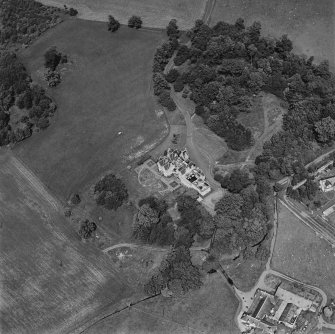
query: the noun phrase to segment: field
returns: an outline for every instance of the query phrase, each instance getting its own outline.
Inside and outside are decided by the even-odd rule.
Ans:
[[[234,322],[234,318],[238,305],[237,300],[224,280],[217,274],[213,274],[206,279],[205,285],[199,290],[192,292],[182,298],[173,299],[161,297],[156,298],[131,307],[130,310],[124,311],[101,322],[87,331],[87,334],[106,334],[112,332],[116,334],[161,334],[176,333],[180,334],[199,333],[207,333],[237,334],[239,332]]]
[[[131,160],[150,148],[166,134],[165,119],[155,113],[155,104],[151,90],[151,71],[153,55],[157,46],[163,41],[162,33],[149,31],[136,31],[123,26],[116,34],[108,32],[104,23],[74,19],[65,21],[45,34],[34,44],[22,52],[20,56],[35,80],[46,85],[41,78],[43,69],[43,55],[50,46],[54,45],[62,52],[66,54],[71,62],[62,82],[57,88],[47,90],[56,102],[58,109],[53,124],[46,130],[37,134],[15,147],[15,153],[38,174],[42,181],[59,197],[64,199],[75,191],[79,191],[106,170],[123,170]]]
[[[334,249],[327,243],[315,235],[313,231],[306,226],[295,216],[282,205],[279,205],[279,219],[277,237],[271,267],[276,270],[303,282],[315,285],[322,289],[330,296],[335,297],[335,282],[334,278],[335,268],[335,262]]]
[[[94,244],[81,242],[76,232],[77,227],[65,219],[62,213],[61,205],[49,194],[41,183],[18,161],[10,155],[1,151],[0,156],[0,236],[1,240],[0,253],[1,300],[0,333],[66,333],[71,332],[84,321],[98,313],[107,305],[113,308],[123,299],[133,294],[133,290],[129,286],[127,280],[118,273],[113,267],[108,256],[97,250]]]
[[[127,24],[129,17],[133,15],[137,15],[141,17],[143,21],[143,25],[147,27],[165,28],[170,20],[174,18],[178,20],[178,25],[184,29],[188,29],[192,27],[196,19],[200,19],[204,13],[206,4],[206,0],[119,0],[40,0],[42,4],[62,7],[65,5],[72,6],[78,10],[78,17],[83,19],[99,21],[107,21],[108,15],[112,15],[123,24]]]
[[[252,1],[242,0],[217,0],[211,19],[211,26],[219,21],[225,21],[229,23],[235,22],[237,18],[242,17],[247,25],[251,24],[255,21],[261,21],[263,35],[271,35],[277,37],[287,33],[292,40],[295,47],[295,52],[305,54],[309,56],[314,56],[317,61],[328,59],[334,71],[335,67],[334,18],[335,1],[331,0],[256,0]]]

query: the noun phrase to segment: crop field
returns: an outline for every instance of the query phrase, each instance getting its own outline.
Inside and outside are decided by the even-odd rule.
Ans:
[[[292,40],[295,47],[295,52],[305,54],[309,56],[314,56],[317,61],[328,59],[333,69],[335,69],[335,42],[334,19],[335,2],[331,0],[255,0],[251,1],[243,0],[218,0],[213,11],[211,19],[211,26],[220,21],[225,21],[229,23],[235,22],[237,18],[242,17],[247,25],[251,24],[255,21],[260,21],[262,25],[262,35],[271,35],[277,37],[287,33]]]
[[[162,42],[163,36],[161,32],[137,31],[124,26],[114,34],[108,32],[104,23],[74,19],[65,21],[46,33],[33,45],[21,53],[20,57],[36,81],[45,85],[41,77],[44,66],[43,54],[52,45],[68,56],[70,63],[61,84],[57,88],[48,89],[48,93],[55,101],[58,107],[54,121],[50,127],[16,146],[14,151],[41,179],[57,196],[64,199],[73,192],[79,190],[106,170],[123,170],[131,160],[152,147],[166,134],[166,125],[164,119],[155,113],[155,102],[151,91],[152,59],[157,46]]]
[[[172,298],[158,297],[139,304],[104,321],[91,328],[86,334],[106,334],[112,332],[118,334],[166,334],[171,333],[186,334],[191,333],[216,334],[220,333],[225,334],[235,334],[239,333],[234,321],[234,317],[238,306],[238,302],[231,290],[218,274],[213,274],[206,279],[203,287],[199,290],[193,291],[181,298]]]
[[[173,18],[177,19],[179,26],[183,29],[188,29],[192,27],[196,19],[202,18],[205,10],[206,0],[93,0],[41,0],[42,4],[63,7],[63,5],[72,6],[78,10],[78,17],[83,19],[99,21],[107,21],[108,15],[112,15],[123,24],[127,24],[129,17],[133,15],[137,15],[141,17],[143,21],[143,25],[147,27],[165,28],[170,20]]]
[[[130,296],[133,292],[128,283],[113,267],[108,256],[97,250],[93,244],[81,242],[76,232],[76,227],[63,217],[60,204],[47,191],[37,178],[16,159],[11,155],[2,151],[0,155],[0,236],[1,240],[0,251],[1,302],[0,313],[0,333],[69,333],[107,305],[113,307],[123,299]]]
[[[277,236],[271,267],[276,270],[303,282],[315,285],[321,288],[330,296],[335,297],[335,282],[334,278],[335,268],[335,260],[334,251],[328,243],[318,237],[311,229],[306,226],[283,205],[279,205],[279,218]]]

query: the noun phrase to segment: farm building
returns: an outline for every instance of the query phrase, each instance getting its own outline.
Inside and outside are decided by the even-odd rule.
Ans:
[[[246,327],[250,329],[250,333],[256,333],[260,330],[265,334],[274,334],[280,325],[293,330],[296,326],[296,322],[301,312],[306,311],[316,312],[319,306],[315,301],[301,296],[282,288],[279,286],[274,294],[268,292],[260,289],[257,290],[252,304],[247,312],[243,313],[241,319],[246,326]]]
[[[189,188],[194,188],[202,197],[210,193],[211,189],[209,185],[206,181],[203,173],[190,159],[186,149],[182,150],[169,149],[163,153],[165,154],[159,158],[157,165],[159,170],[165,177],[169,177],[173,175],[177,176],[180,180],[183,185]]]

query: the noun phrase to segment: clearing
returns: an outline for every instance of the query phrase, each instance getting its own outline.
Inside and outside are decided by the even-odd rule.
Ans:
[[[278,227],[276,241],[271,266],[273,269],[305,283],[314,285],[320,288],[330,296],[335,297],[335,282],[334,278],[335,268],[335,260],[334,251],[328,243],[321,239],[309,228],[305,225],[282,204],[278,203]]]
[[[266,36],[269,35],[276,37],[286,34],[292,39],[294,46],[294,51],[298,54],[304,54],[315,57],[316,61],[320,61],[324,59],[328,59],[332,68],[335,69],[335,57],[334,18],[335,2],[332,0],[325,0],[321,1],[317,0],[255,0],[251,1],[241,0],[221,0],[216,3],[210,22],[212,26],[219,21],[224,21],[228,23],[234,23],[238,17],[242,17],[245,21],[246,25],[250,25],[255,21],[260,21],[262,25],[262,35]]]
[[[65,219],[61,212],[61,206],[57,200],[51,196],[37,178],[16,159],[12,155],[1,150],[0,157],[0,231],[1,245],[0,250],[1,302],[0,333],[68,333],[106,306],[117,307],[119,302],[134,293],[126,279],[120,275],[111,262],[108,256],[97,250],[93,243],[85,243],[81,242],[76,232],[77,227]]]
[[[163,117],[155,112],[155,102],[151,89],[152,61],[155,50],[164,38],[162,33],[142,30],[138,31],[125,27],[113,34],[108,32],[104,23],[74,19],[65,21],[47,32],[35,43],[21,53],[20,57],[35,80],[45,86],[42,76],[45,50],[54,45],[66,54],[72,64],[64,75],[62,83],[54,89],[47,89],[47,94],[55,100],[58,107],[54,120],[50,127],[16,146],[14,151],[41,179],[56,195],[63,199],[78,191],[106,170],[123,170],[129,162],[151,148],[166,135],[167,128]]]
[[[127,24],[129,18],[133,15],[141,16],[144,27],[165,28],[170,20],[173,18],[177,19],[179,27],[183,29],[190,29],[193,25],[195,20],[203,17],[206,5],[206,0],[130,0],[44,0],[39,1],[44,4],[59,7],[63,7],[63,5],[71,6],[77,9],[79,18],[96,21],[107,21],[108,15],[112,15],[123,24]]]
[[[238,167],[239,163],[245,162],[247,164],[253,162],[257,156],[261,154],[263,150],[263,146],[266,141],[270,140],[273,135],[281,129],[282,125],[282,118],[287,109],[284,101],[274,95],[269,93],[261,92],[254,100],[252,109],[250,113],[240,113],[237,119],[246,127],[247,127],[252,131],[255,141],[254,145],[250,149],[240,152],[229,149],[227,151],[218,161],[216,168],[216,172],[225,172],[228,167]],[[226,166],[232,164],[234,166]]]
[[[212,333],[235,334],[240,333],[234,321],[235,314],[238,306],[238,301],[224,280],[217,274],[212,274],[206,277],[204,285],[201,289],[191,292],[180,298],[166,298],[161,296],[134,306],[127,310],[109,318],[99,323],[86,332],[90,334],[96,333],[105,334],[113,332],[119,334],[131,334],[158,333],[162,334],[175,333],[183,334],[192,333]]]

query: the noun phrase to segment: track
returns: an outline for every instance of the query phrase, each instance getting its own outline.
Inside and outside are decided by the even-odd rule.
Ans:
[[[306,225],[312,229],[323,238],[333,246],[335,246],[335,227],[331,225],[325,221],[318,220],[313,217],[308,213],[304,211],[299,208],[287,198],[279,201],[287,208]]]
[[[45,200],[54,210],[58,212],[62,212],[62,206],[60,202],[56,198],[52,196],[43,184],[34,174],[31,170],[26,167],[17,157],[10,155],[7,162],[3,167],[9,169],[11,173],[16,175],[27,180],[29,184],[39,196]]]
[[[206,4],[206,5],[202,20],[205,24],[209,25],[210,24],[211,16],[213,12],[216,2],[216,0],[208,0]]]

